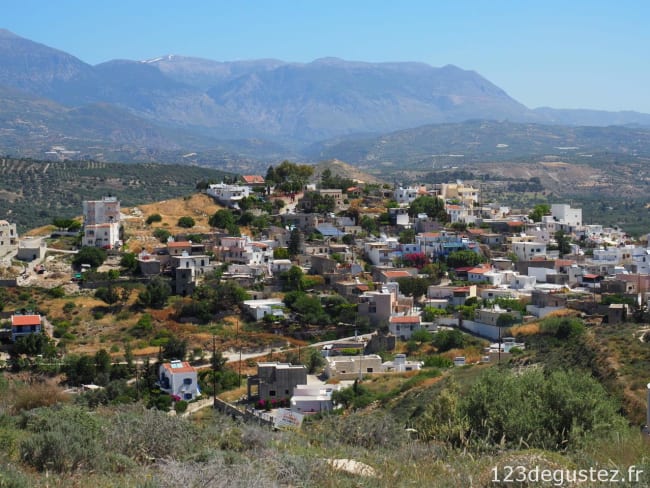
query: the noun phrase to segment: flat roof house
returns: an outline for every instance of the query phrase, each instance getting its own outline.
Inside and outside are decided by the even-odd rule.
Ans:
[[[294,388],[298,385],[303,385],[307,384],[307,368],[303,365],[293,365],[289,363],[265,362],[258,364],[258,371],[257,375],[248,377],[247,382],[247,394],[249,402],[255,399],[267,400],[280,399],[288,399],[293,396]]]

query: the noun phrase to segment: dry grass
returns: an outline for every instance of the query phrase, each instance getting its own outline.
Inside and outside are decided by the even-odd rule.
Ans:
[[[133,252],[138,252],[143,249],[150,251],[156,246],[160,244],[158,240],[151,235],[156,228],[164,228],[172,234],[181,233],[201,233],[210,231],[208,220],[216,211],[223,208],[207,195],[198,193],[186,198],[177,198],[140,206],[132,209],[122,209],[123,213],[128,216],[125,222],[125,228],[128,238],[126,245]],[[184,216],[192,217],[196,223],[192,229],[185,229],[177,226],[178,219]],[[149,226],[145,224],[147,217],[154,214],[159,214],[162,218],[162,222],[157,222]]]
[[[10,389],[8,397],[13,400],[10,409],[13,415],[23,411],[30,410],[41,407],[48,407],[56,404],[70,401],[70,396],[63,392],[62,388],[56,385],[53,379],[42,382],[35,382],[29,385],[29,387],[12,385]]]
[[[530,323],[519,326],[513,327],[510,329],[513,336],[517,337],[524,336],[535,335],[540,333],[540,328],[539,323],[535,322],[534,323]]]

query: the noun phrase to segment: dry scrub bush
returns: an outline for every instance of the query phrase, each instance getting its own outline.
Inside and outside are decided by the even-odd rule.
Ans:
[[[36,383],[28,385],[20,385],[14,384],[10,387],[9,394],[10,398],[14,398],[11,407],[11,413],[15,415],[23,411],[27,411],[41,407],[47,407],[61,403],[66,403],[70,401],[70,396],[64,392],[61,388],[54,384],[46,382]]]

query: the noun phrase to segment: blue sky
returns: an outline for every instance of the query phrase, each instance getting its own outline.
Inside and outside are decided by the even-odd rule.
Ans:
[[[303,62],[326,56],[365,61],[420,61],[436,66],[451,64],[478,72],[528,107],[585,108],[650,112],[650,28],[650,2],[643,0],[603,1],[570,0],[558,1],[453,0],[373,1],[358,0],[194,1],[141,0],[96,2],[92,0],[10,0],[2,5],[0,26],[24,37],[70,53],[93,65],[111,59],[145,59],[167,54],[194,56],[223,61],[264,58]]]

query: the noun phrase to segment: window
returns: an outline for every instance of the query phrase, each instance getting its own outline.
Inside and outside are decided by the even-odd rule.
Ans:
[[[369,367],[368,369],[367,367],[367,372],[370,373],[374,372],[373,371],[373,368]]]
[[[289,390],[287,388],[285,391],[286,396],[287,395],[289,394]]]
[[[192,378],[184,378],[183,383],[187,385],[193,384],[192,383]]]
[[[185,393],[184,395],[184,399],[187,400],[192,400],[192,394],[190,393]]]
[[[269,392],[269,396],[274,397],[276,396],[276,391],[274,390],[270,390]]]

